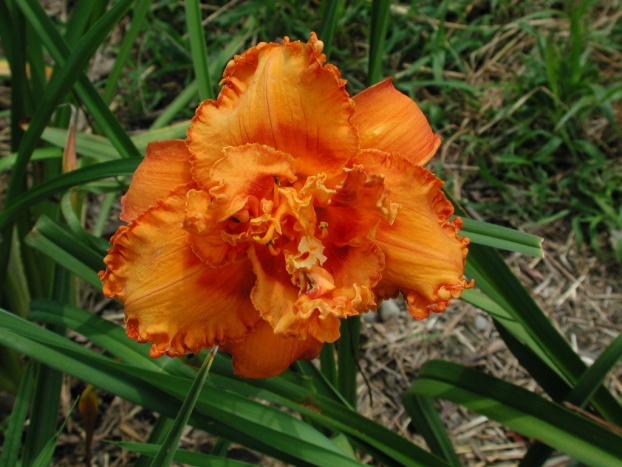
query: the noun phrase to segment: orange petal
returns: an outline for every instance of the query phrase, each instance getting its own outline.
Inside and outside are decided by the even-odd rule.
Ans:
[[[350,121],[353,109],[338,69],[331,65],[324,65],[326,57],[321,53],[323,45],[313,32],[308,43],[292,42],[286,37],[283,44],[261,43],[230,61],[223,74],[223,87],[217,101],[204,101],[198,109],[188,132],[188,142],[195,181],[205,188],[212,166],[220,158],[224,147],[255,143],[263,144],[292,155],[301,160],[300,174],[306,176],[320,172],[337,173],[358,150],[358,136]]]
[[[182,227],[190,233],[189,242],[194,254],[210,267],[219,268],[246,258],[247,243],[233,245],[224,240],[224,236],[228,233],[234,233],[239,226],[234,221],[216,222],[208,211],[211,205],[211,198],[205,191],[190,189],[186,195],[185,216]]]
[[[323,264],[307,267],[301,267],[299,271],[287,271],[296,257],[290,254],[287,262],[282,255],[272,256],[261,248],[250,248],[249,255],[257,278],[257,282],[251,294],[253,302],[262,316],[272,327],[278,336],[306,339],[310,335],[321,342],[333,342],[339,338],[339,319],[359,314],[376,307],[377,303],[372,289],[379,281],[384,264],[383,254],[371,241],[356,247],[338,247],[329,245],[324,251],[326,258]],[[304,249],[303,240],[300,248]]]
[[[324,237],[330,243],[338,246],[359,245],[373,237],[377,226],[381,219],[392,220],[395,216],[397,208],[385,195],[384,177],[367,174],[361,165],[347,170],[347,174],[343,181],[336,186],[329,202],[323,207],[316,208],[318,222],[324,230]]]
[[[295,172],[299,165],[297,160],[287,154],[259,144],[248,144],[241,146],[224,149],[224,157],[216,161],[211,171],[210,179],[217,185],[209,190],[210,194],[213,198],[210,208],[214,212],[213,217],[218,221],[223,221],[244,209],[255,208],[251,215],[256,218],[259,214],[257,208],[261,199],[271,198],[276,185],[291,183],[297,179]]]
[[[260,317],[248,297],[255,280],[248,260],[217,269],[210,268],[194,255],[189,244],[189,233],[181,227],[184,217],[185,194],[191,186],[187,185],[176,190],[161,202],[138,217],[132,224],[120,228],[111,241],[113,245],[105,259],[107,271],[100,273],[106,297],[115,297],[124,302],[128,336],[138,340],[152,342],[151,357],[158,357],[165,353],[170,356],[193,353],[231,339],[239,339],[255,326]]]
[[[271,326],[266,322],[262,322],[242,340],[238,342],[228,342],[219,348],[222,351],[233,355],[233,367],[236,374],[246,378],[265,378],[279,375],[297,360],[304,359],[309,360],[317,357],[322,347],[322,343],[310,336],[304,340],[299,340],[295,338],[286,338],[275,335]]]
[[[439,135],[434,134],[424,114],[413,100],[395,89],[391,79],[387,79],[352,97],[355,104],[355,112],[352,121],[357,127],[361,140],[361,149],[376,149],[386,152],[396,152],[406,159],[418,165],[425,165],[435,154],[441,143],[441,139]]]
[[[390,155],[377,151],[367,150],[362,152],[358,160],[373,173],[385,175],[385,183],[390,191],[389,199],[401,205],[393,224],[381,222],[376,233],[376,242],[385,254],[386,266],[376,290],[383,299],[401,291],[407,301],[409,310],[416,319],[425,318],[431,311],[442,312],[452,298],[458,298],[464,288],[471,286],[463,278],[464,268],[469,240],[458,236],[461,225],[459,218],[453,221],[448,220],[453,213],[453,207],[441,191],[442,182],[426,169],[403,159],[395,154]]]
[[[148,145],[145,157],[135,172],[129,190],[122,199],[122,211],[120,216],[121,220],[129,223],[163,198],[170,192],[180,186],[193,182],[190,172],[189,153],[184,140],[167,140],[154,142]]]

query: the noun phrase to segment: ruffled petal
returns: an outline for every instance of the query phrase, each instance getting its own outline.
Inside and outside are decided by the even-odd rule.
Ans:
[[[279,375],[284,371],[294,362],[301,359],[311,360],[318,356],[323,344],[310,336],[304,340],[293,338],[280,337],[274,334],[272,327],[267,322],[261,322],[255,329],[242,340],[238,342],[226,342],[219,350],[233,355],[233,367],[236,374],[246,378],[265,378]]]
[[[376,231],[376,242],[385,254],[386,264],[382,279],[375,290],[383,299],[401,292],[405,298],[410,312],[417,320],[427,317],[431,311],[439,312],[445,309],[451,298],[458,298],[464,288],[472,286],[464,280],[463,275],[469,240],[458,235],[461,227],[461,219],[449,220],[453,213],[453,207],[441,191],[442,182],[426,169],[415,165],[395,154],[391,155],[377,151],[362,151],[358,161],[363,163],[366,169],[376,174],[384,174],[386,185],[390,191],[389,198],[401,206],[393,224],[381,222]]]
[[[328,242],[337,246],[359,245],[374,237],[376,227],[382,218],[391,223],[397,212],[397,207],[386,195],[386,190],[383,177],[366,173],[363,166],[356,166],[346,170],[346,176],[335,187],[328,201],[316,208],[318,222],[323,231],[323,236]]]
[[[190,233],[189,242],[194,254],[206,264],[213,268],[220,268],[229,264],[246,259],[247,244],[232,244],[226,241],[227,236],[236,233],[240,228],[239,224],[232,220],[228,220],[224,222],[218,222],[214,220],[212,213],[210,213],[211,199],[210,195],[204,191],[191,189],[186,196],[185,216],[182,227]]]
[[[176,190],[161,202],[138,217],[132,224],[120,228],[111,241],[113,245],[105,259],[107,271],[100,273],[106,296],[118,298],[124,303],[128,336],[143,342],[152,342],[151,357],[166,355],[173,356],[196,352],[227,340],[240,339],[258,324],[259,315],[249,298],[255,280],[248,260],[217,269],[210,268],[194,255],[189,244],[189,233],[181,227],[183,221],[186,193],[191,186],[186,185]]]
[[[299,165],[298,161],[288,154],[275,150],[267,146],[256,144],[249,144],[241,146],[226,148],[223,157],[214,163],[211,171],[210,178],[215,185],[209,192],[212,197],[212,203],[209,208],[215,221],[222,221],[242,211],[245,216],[257,217],[259,213],[259,204],[262,199],[271,198],[276,185],[290,184],[298,178],[294,175]],[[243,222],[246,220],[238,216],[238,220]]]
[[[222,81],[223,87],[217,101],[204,101],[198,109],[187,134],[194,179],[204,188],[213,164],[222,157],[222,148],[250,143],[259,143],[292,155],[301,161],[300,174],[306,176],[320,172],[337,173],[358,150],[358,135],[350,121],[353,109],[338,69],[331,65],[324,65],[326,58],[322,51],[323,45],[312,32],[309,43],[291,42],[286,37],[283,44],[261,43],[230,61],[225,70]]]
[[[418,165],[425,165],[435,154],[441,143],[441,139],[439,135],[434,134],[424,114],[413,100],[395,89],[391,79],[387,79],[352,97],[355,104],[355,112],[352,121],[357,127],[361,140],[361,149],[376,149],[386,152],[396,152],[406,159]]]
[[[374,243],[369,241],[357,247],[330,245],[320,250],[303,237],[298,247],[299,254],[290,253],[273,257],[264,249],[254,248],[248,251],[258,281],[250,297],[263,318],[271,325],[276,335],[304,339],[311,335],[320,342],[333,342],[339,338],[340,319],[360,314],[376,307],[376,299],[372,289],[379,282],[384,264],[384,255]]]
[[[149,143],[145,157],[135,172],[129,189],[122,199],[122,211],[120,215],[121,220],[129,223],[175,189],[193,181],[190,172],[189,153],[184,140],[167,140]]]

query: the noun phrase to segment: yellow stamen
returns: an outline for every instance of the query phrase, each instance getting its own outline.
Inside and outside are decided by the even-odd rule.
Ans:
[[[275,227],[275,223],[271,223],[271,224],[267,231],[263,237],[255,236],[252,238],[257,242],[266,245],[272,241],[274,235]]]

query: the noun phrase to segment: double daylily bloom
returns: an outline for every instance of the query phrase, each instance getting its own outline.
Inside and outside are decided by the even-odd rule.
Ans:
[[[122,202],[121,219],[129,224],[118,228],[105,261],[107,271],[100,273],[106,295],[124,302],[128,336],[151,345],[151,356],[177,356],[218,345],[222,351],[232,354],[235,372],[244,377],[266,377],[282,373],[294,360],[316,358],[323,344],[339,339],[340,320],[376,309],[381,300],[402,293],[413,318],[424,319],[431,311],[440,312],[469,285],[463,278],[468,239],[460,237],[461,219],[449,220],[454,208],[441,192],[442,182],[422,166],[432,158],[441,143],[417,105],[386,80],[350,98],[336,66],[324,64],[323,44],[313,33],[308,42],[262,43],[235,57],[226,67],[218,100],[202,102],[184,140],[152,142]]]

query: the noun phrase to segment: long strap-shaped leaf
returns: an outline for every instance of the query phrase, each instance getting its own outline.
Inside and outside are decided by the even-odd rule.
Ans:
[[[565,398],[565,402],[581,408],[587,403],[593,394],[600,386],[609,373],[622,358],[622,334],[619,334],[617,338],[601,353],[597,359],[584,374],[574,388]],[[521,462],[521,467],[527,467],[539,465],[545,462],[552,451],[550,447],[540,442],[533,444]]]
[[[180,439],[202,390],[217,351],[217,346],[213,348],[205,359],[193,383],[171,428],[163,442],[158,452],[151,463],[152,467],[169,466],[172,462]]]
[[[31,122],[19,145],[17,158],[5,199],[6,210],[15,208],[14,200],[20,195],[24,188],[27,165],[45,127],[48,123],[53,113],[69,91],[95,51],[111,29],[127,12],[132,2],[128,0],[121,0],[96,22],[68,58],[64,66],[55,74],[45,94],[41,99]],[[0,245],[0,277],[5,277],[6,273],[13,230],[11,226],[1,225],[3,241]],[[15,0],[24,12],[34,5],[41,8],[34,0]]]
[[[530,437],[541,440],[547,444],[589,465],[602,466],[622,465],[622,436],[596,422],[522,388],[464,366],[455,363],[440,361],[428,361],[422,368],[415,383],[409,388],[409,393],[450,400],[499,422],[511,429]]]
[[[171,417],[175,417],[193,379],[176,377],[157,371],[151,371],[121,363],[100,355],[0,309],[0,342],[52,367],[65,372],[128,400]],[[359,465],[328,439],[307,424],[291,416],[239,395],[213,387],[198,399],[197,409],[190,418],[190,424],[261,451],[297,465]]]
[[[216,359],[208,383],[248,397],[254,397],[287,407],[332,430],[345,433],[359,446],[379,460],[383,460],[388,464],[415,465],[444,465],[443,460],[427,452],[388,429],[366,418],[343,404],[318,395],[314,388],[308,386],[308,379],[297,384],[283,377],[260,380],[246,380],[235,377],[232,373],[231,363]],[[115,356],[136,367],[148,369],[161,366],[163,371],[188,378],[193,377],[192,370],[178,359],[149,359],[147,346],[139,344],[127,338],[122,328],[84,310],[47,301],[35,301],[32,305],[33,311],[29,317],[35,320],[62,325],[83,335]]]
[[[5,228],[13,219],[16,214],[25,209],[35,204],[72,187],[93,181],[110,177],[125,176],[132,175],[141,161],[142,160],[138,158],[127,159],[105,162],[95,165],[75,170],[53,179],[25,193],[6,205],[5,209],[0,212],[0,229]]]
[[[199,0],[185,0],[185,13],[194,70],[198,86],[199,95],[202,100],[213,98],[213,93],[207,61],[207,48],[205,38],[205,32],[202,23],[202,18],[200,4]]]
[[[57,64],[64,70],[69,69],[73,73],[68,83],[71,87],[75,83],[76,92],[96,122],[104,131],[121,156],[141,156],[129,136],[109,108],[92,83],[82,71],[86,63],[76,66],[72,65],[74,61],[74,57],[81,47],[88,47],[87,51],[88,55],[87,61],[101,43],[109,31],[130,8],[134,0],[122,0],[102,17],[80,40],[76,49],[72,51],[56,29],[54,25],[39,3],[35,0],[17,0],[18,4]]]
[[[552,370],[556,371],[571,385],[575,385],[587,368],[580,358],[572,349],[568,343],[555,328],[507,265],[494,250],[476,245],[471,245],[466,270],[468,276],[474,278],[479,288],[502,307],[512,314],[513,318],[523,327],[537,345],[539,351],[544,353],[553,364]],[[622,407],[603,386],[594,395],[592,402],[605,419],[622,426]]]

